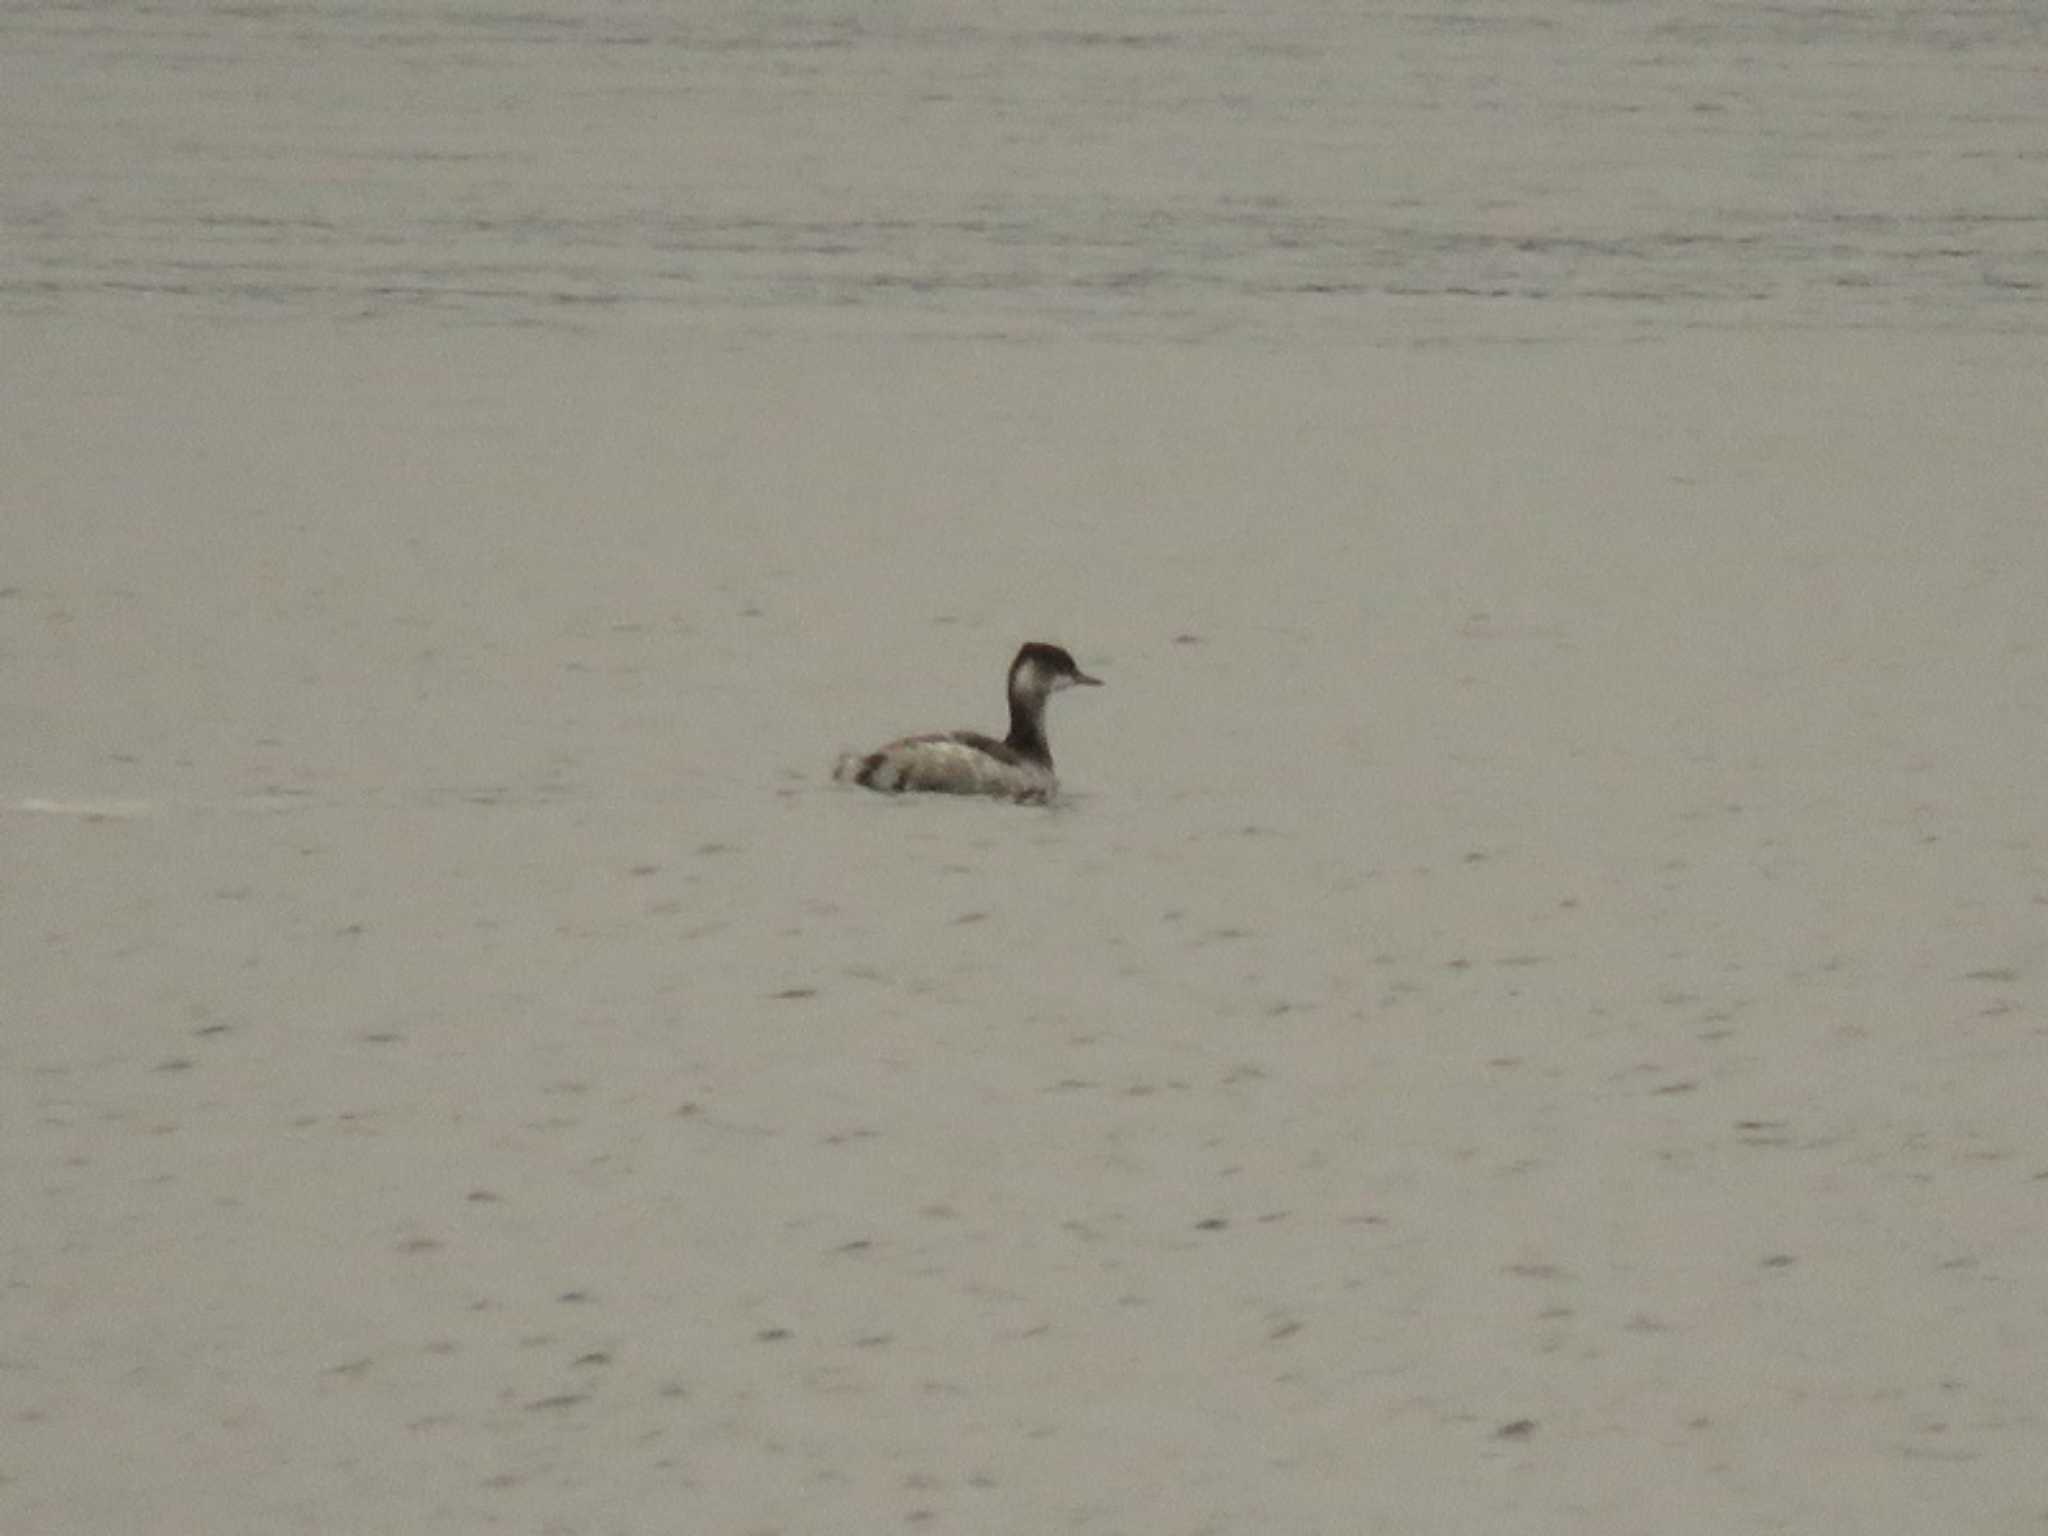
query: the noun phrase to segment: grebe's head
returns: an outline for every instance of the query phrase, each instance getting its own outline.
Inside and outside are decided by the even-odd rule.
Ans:
[[[1101,686],[1101,680],[1083,673],[1070,653],[1057,645],[1034,642],[1022,646],[1012,663],[1009,675],[1009,690],[1012,695],[1025,694],[1042,698],[1053,692],[1076,685]]]

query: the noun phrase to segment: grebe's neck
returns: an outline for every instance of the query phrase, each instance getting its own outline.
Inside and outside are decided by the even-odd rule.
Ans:
[[[1035,674],[1021,668],[1010,677],[1008,692],[1010,724],[1006,745],[1026,758],[1050,767],[1052,761],[1044,729],[1043,720],[1048,693]]]

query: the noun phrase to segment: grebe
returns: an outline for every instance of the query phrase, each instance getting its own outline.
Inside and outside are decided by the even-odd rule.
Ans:
[[[1082,672],[1069,652],[1056,645],[1034,642],[1021,646],[1010,666],[1006,683],[1011,723],[1007,737],[1000,741],[972,731],[925,734],[898,739],[868,754],[843,754],[835,768],[833,778],[890,793],[917,791],[991,795],[1023,802],[1046,803],[1057,793],[1057,781],[1044,727],[1044,713],[1050,694],[1075,685],[1100,686],[1100,680]]]

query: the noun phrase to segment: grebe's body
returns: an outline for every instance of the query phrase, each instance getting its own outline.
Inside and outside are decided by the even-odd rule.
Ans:
[[[1044,710],[1052,693],[1077,685],[1100,685],[1100,680],[1082,673],[1071,655],[1059,646],[1034,642],[1022,646],[1009,668],[1007,687],[1010,716],[1009,734],[1000,740],[970,730],[902,737],[868,754],[845,754],[835,767],[834,778],[885,792],[921,791],[990,795],[1025,802],[1047,802],[1057,793],[1057,781],[1044,727]]]

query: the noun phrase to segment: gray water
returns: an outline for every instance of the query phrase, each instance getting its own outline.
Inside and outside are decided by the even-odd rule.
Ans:
[[[0,26],[0,312],[116,315],[137,307],[238,320],[297,316],[407,318],[418,323],[613,326],[711,320],[771,334],[853,329],[1030,337],[1457,339],[1651,335],[1689,327],[2048,331],[2048,8],[2033,4],[1615,3],[1611,0],[1337,3],[1332,0],[863,0],[711,0],[698,4],[346,0],[110,4],[10,3]]]

